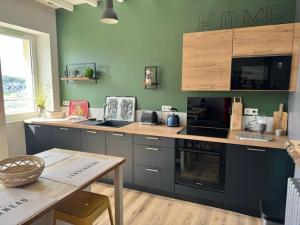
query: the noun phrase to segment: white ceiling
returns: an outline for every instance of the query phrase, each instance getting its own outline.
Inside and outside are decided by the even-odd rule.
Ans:
[[[55,9],[62,8],[67,9],[65,10],[73,11],[73,9],[74,5],[83,4],[88,4],[94,7],[98,6],[97,5],[98,0],[35,0],[35,1],[43,4]]]

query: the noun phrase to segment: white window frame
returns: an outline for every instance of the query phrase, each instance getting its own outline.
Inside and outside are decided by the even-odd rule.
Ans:
[[[5,115],[6,119],[7,122],[11,122],[21,120],[37,117],[39,115],[37,111],[37,107],[35,103],[37,90],[39,81],[37,73],[37,63],[36,42],[36,38],[34,35],[23,32],[3,27],[0,26],[0,34],[14,37],[18,38],[27,39],[30,41],[31,49],[31,69],[33,77],[33,81],[34,107],[34,112],[21,113],[17,114],[9,115]],[[1,92],[3,91],[2,89]]]

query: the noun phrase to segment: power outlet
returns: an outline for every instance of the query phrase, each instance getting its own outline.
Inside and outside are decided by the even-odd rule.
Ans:
[[[163,113],[164,112],[169,112],[171,110],[172,106],[167,106],[163,105],[161,109]]]
[[[69,106],[70,105],[70,101],[63,101],[63,106]]]
[[[245,116],[246,115],[257,116],[258,114],[258,108],[245,108],[244,111]]]

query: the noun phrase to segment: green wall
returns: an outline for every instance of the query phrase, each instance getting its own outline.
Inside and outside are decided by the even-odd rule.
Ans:
[[[288,103],[288,92],[181,92],[181,83],[182,39],[182,33],[237,27],[294,22],[295,0],[270,0],[266,1],[256,0],[134,0],[127,0],[122,4],[114,0],[114,5],[120,21],[118,25],[107,25],[99,23],[105,4],[103,0],[97,8],[86,5],[76,6],[75,11],[71,12],[61,9],[57,11],[57,22],[60,75],[64,74],[64,68],[66,64],[84,62],[97,62],[97,68],[101,73],[100,79],[97,84],[89,83],[67,83],[62,80],[60,84],[61,96],[61,101],[73,99],[86,99],[91,103],[91,107],[102,107],[106,95],[137,96],[138,109],[151,109],[160,110],[161,105],[171,105],[185,112],[186,96],[243,96],[246,107],[258,107],[262,114],[271,115],[280,102]],[[143,89],[144,67],[148,65],[158,65],[160,69],[160,80],[161,84],[157,90]]]

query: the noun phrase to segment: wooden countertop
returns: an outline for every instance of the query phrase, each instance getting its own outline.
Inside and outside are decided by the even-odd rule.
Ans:
[[[58,126],[70,128],[76,128],[92,130],[105,131],[125,133],[141,135],[157,136],[162,137],[174,138],[179,139],[186,139],[204,141],[225,143],[252,146],[280,149],[285,150],[285,143],[289,138],[286,136],[277,137],[277,136],[270,134],[272,136],[273,140],[269,142],[249,140],[238,140],[236,137],[240,131],[230,131],[230,132],[227,138],[220,138],[200,136],[192,135],[178,134],[176,133],[185,127],[178,127],[174,128],[163,125],[143,125],[137,122],[119,128],[99,126],[81,124],[77,122],[67,121],[50,121],[39,119],[33,119],[31,120],[26,120],[25,123],[30,123],[44,125],[54,126]]]

